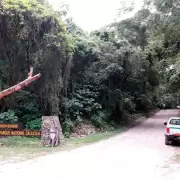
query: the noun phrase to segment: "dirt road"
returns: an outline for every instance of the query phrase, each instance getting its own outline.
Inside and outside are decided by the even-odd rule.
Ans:
[[[13,180],[11,179],[26,180],[30,180],[38,179],[47,180],[45,179],[54,180],[111,180],[109,179],[118,180],[122,179],[125,180],[166,180],[175,180],[180,178],[180,173],[178,165],[172,163],[171,159],[175,152],[179,150],[180,147],[164,146],[164,127],[163,122],[172,116],[178,116],[179,112],[178,110],[161,110],[142,124],[127,131],[117,136],[101,142],[83,147],[73,150],[54,154],[42,157],[32,160],[14,164],[10,164],[0,167],[0,179]]]

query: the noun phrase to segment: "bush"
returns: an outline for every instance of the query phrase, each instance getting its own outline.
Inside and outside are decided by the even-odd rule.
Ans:
[[[99,111],[91,117],[92,123],[98,128],[107,128],[108,124],[108,120],[109,116],[107,112]]]
[[[71,119],[68,118],[66,119],[62,122],[62,128],[64,136],[68,138],[70,135],[70,131],[71,133],[73,126],[74,128],[74,124],[71,120]]]
[[[30,129],[40,129],[41,121],[41,119],[40,119],[42,115],[40,110],[41,110],[37,102],[36,95],[26,91],[22,91],[18,93],[17,93],[15,97],[16,97],[15,100],[17,104],[16,105],[14,109],[14,110],[16,114],[19,118],[19,121],[24,124],[24,125]],[[35,123],[34,125],[32,124]]]
[[[64,102],[62,106],[62,113],[63,115],[62,120],[62,124],[63,132],[68,136],[73,126],[78,124],[79,123],[83,122],[82,121],[81,117],[86,117],[90,120],[92,116],[95,116],[91,119],[97,119],[98,113],[102,108],[100,104],[97,101],[98,93],[92,90],[90,87],[86,86],[84,87],[78,88],[71,94],[70,94],[69,98],[65,99],[64,98]]]
[[[162,108],[162,104],[165,104],[165,108],[170,108],[168,109],[175,108],[176,108],[177,102],[176,96],[175,96],[172,94],[164,94],[163,96],[158,99],[157,106],[161,108]]]
[[[139,110],[141,110],[145,112],[148,112],[152,107],[152,102],[147,95],[143,94],[139,96],[141,97],[137,99],[137,102]]]
[[[124,101],[124,109],[125,109],[130,112],[133,113],[131,112],[135,112],[135,108],[136,106],[132,101],[131,99],[127,98],[125,98]]]
[[[26,127],[27,129],[34,130],[40,130],[41,128],[42,121],[39,117],[38,119],[32,120],[28,122],[27,121]]]
[[[1,113],[0,116],[0,122],[3,123],[14,123],[18,121],[18,117],[16,116],[14,111],[10,109],[11,110],[9,110],[6,112]]]

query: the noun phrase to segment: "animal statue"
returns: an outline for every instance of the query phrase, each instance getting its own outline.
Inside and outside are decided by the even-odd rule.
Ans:
[[[55,125],[55,123],[51,124],[51,126],[49,132],[49,145],[52,147],[57,146],[59,143],[59,133],[58,129]]]
[[[58,146],[63,143],[64,139],[64,138],[61,127],[60,123],[59,118],[58,116],[42,116],[42,122],[41,137],[41,141],[43,145],[44,146],[49,147]]]

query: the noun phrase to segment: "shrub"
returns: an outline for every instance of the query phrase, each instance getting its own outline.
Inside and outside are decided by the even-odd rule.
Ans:
[[[18,121],[18,117],[16,116],[14,111],[10,109],[11,110],[9,110],[6,112],[1,113],[0,116],[0,122],[3,123],[1,122],[6,123],[14,123]]]
[[[101,111],[99,111],[91,117],[92,123],[98,128],[107,128],[108,126],[108,121],[109,117],[108,113],[104,111],[105,112]]]
[[[34,130],[40,130],[41,129],[41,125],[42,121],[39,117],[38,119],[32,120],[27,122],[26,127],[27,129]]]

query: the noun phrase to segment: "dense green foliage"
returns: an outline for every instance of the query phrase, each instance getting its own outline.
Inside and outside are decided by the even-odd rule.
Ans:
[[[128,122],[129,116],[141,112],[147,112],[156,107],[161,107],[164,102],[169,109],[175,107],[179,101],[179,92],[178,87],[180,80],[180,34],[179,30],[180,12],[180,3],[174,0],[146,0],[143,8],[131,18],[110,25],[106,27],[87,34],[74,23],[71,19],[67,19],[63,22],[62,17],[65,12],[55,12],[45,1],[35,0],[5,0],[0,12],[0,88],[3,89],[15,84],[26,77],[30,65],[33,65],[35,72],[42,72],[42,78],[22,91],[14,94],[0,101],[0,106],[1,110],[0,121],[11,122],[20,121],[30,129],[40,129],[41,115],[59,115],[61,120],[64,132],[68,135],[72,128],[85,119],[92,121],[98,127],[106,127],[110,124],[116,123],[121,124]],[[157,11],[151,11],[152,8]]]

